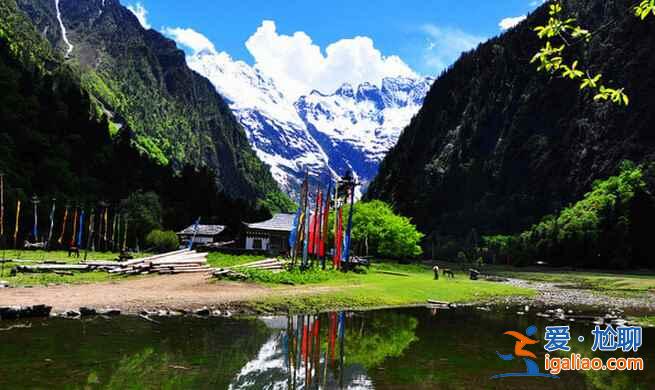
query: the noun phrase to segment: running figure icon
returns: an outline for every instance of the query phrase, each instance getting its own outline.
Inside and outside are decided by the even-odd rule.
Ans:
[[[513,354],[503,354],[496,352],[499,357],[503,360],[508,361],[512,360],[516,357],[522,357],[526,367],[526,372],[521,372],[497,374],[491,377],[493,379],[508,377],[537,377],[558,378],[558,376],[540,372],[539,367],[534,359],[536,359],[536,355],[533,353],[524,349],[528,345],[532,345],[536,344],[540,341],[529,338],[538,332],[536,326],[532,325],[526,329],[526,335],[516,331],[508,331],[503,334],[514,337],[516,340]]]

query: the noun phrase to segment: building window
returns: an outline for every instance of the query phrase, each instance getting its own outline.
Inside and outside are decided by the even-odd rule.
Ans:
[[[262,240],[258,238],[257,238],[253,240],[253,249],[259,250],[262,249]]]

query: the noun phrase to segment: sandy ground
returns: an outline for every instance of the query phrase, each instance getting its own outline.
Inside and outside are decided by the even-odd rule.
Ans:
[[[98,309],[109,308],[116,308],[125,313],[137,313],[144,309],[180,309],[191,310],[205,306],[218,307],[279,294],[294,295],[320,292],[330,288],[320,287],[294,287],[270,288],[248,283],[242,283],[212,280],[211,275],[191,274],[157,276],[114,282],[91,284],[51,286],[44,287],[0,289],[0,306],[25,306],[37,304],[45,304],[53,307],[53,312],[62,312],[87,307]]]

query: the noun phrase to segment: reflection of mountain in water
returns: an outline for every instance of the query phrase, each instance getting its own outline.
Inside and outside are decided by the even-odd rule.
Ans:
[[[276,317],[262,319],[269,328],[280,330],[272,335],[262,346],[257,356],[243,367],[231,383],[230,389],[243,389],[247,388],[268,389],[343,388],[348,389],[373,389],[374,385],[366,370],[371,366],[371,357],[380,362],[386,358],[400,354],[415,338],[416,321],[409,317],[403,316],[384,323],[345,313],[331,313],[319,316],[298,316],[290,318]],[[393,333],[401,335],[394,340],[388,336]],[[390,341],[395,344],[393,348],[388,347]]]

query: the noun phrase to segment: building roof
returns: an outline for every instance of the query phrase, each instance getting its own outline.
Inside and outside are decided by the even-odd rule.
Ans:
[[[223,232],[227,228],[223,225],[202,225],[198,224],[196,235],[205,236],[214,236],[219,234]],[[195,225],[190,225],[190,226],[177,233],[179,235],[194,235]]]
[[[247,227],[251,229],[288,232],[292,231],[295,214],[285,214],[281,213],[279,214],[275,214],[270,220],[254,223],[246,224]]]

